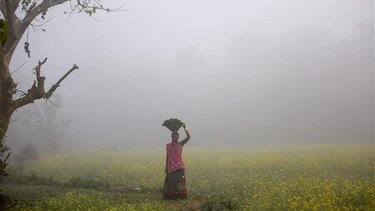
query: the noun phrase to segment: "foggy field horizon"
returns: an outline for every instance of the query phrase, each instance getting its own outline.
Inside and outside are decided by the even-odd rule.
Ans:
[[[373,0],[238,0],[232,1],[214,0],[5,0],[0,2],[0,69],[0,176],[0,210],[156,210],[161,211],[224,210],[375,210],[375,20],[375,4]],[[179,127],[179,137],[173,132]]]
[[[93,18],[82,15],[63,14],[69,7],[65,5],[48,10],[46,18],[52,20],[43,27],[47,32],[29,30],[31,58],[27,58],[22,45],[17,47],[11,64],[13,71],[25,63],[14,75],[19,89],[26,91],[35,79],[32,70],[38,61],[48,56],[47,62],[42,68],[42,75],[46,76],[46,86],[50,86],[74,64],[80,66],[61,85],[56,96],[51,98],[52,104],[58,104],[57,109],[49,102],[40,101],[20,109],[13,115],[7,135],[7,144],[15,153],[31,142],[41,151],[57,151],[106,149],[110,150],[143,149],[163,149],[170,140],[170,131],[161,125],[164,120],[175,117],[186,123],[192,137],[185,150],[204,148],[256,148],[296,146],[363,145],[375,146],[374,131],[374,2],[370,0],[362,1],[262,1],[166,1],[133,0],[122,2],[108,1],[110,7],[124,6],[125,11],[99,14]],[[42,115],[51,112],[50,120],[43,120]],[[186,136],[181,129],[180,140]],[[40,127],[31,126],[31,121]]]

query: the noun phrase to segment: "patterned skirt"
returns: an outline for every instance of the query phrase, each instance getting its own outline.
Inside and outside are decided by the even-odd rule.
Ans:
[[[187,184],[184,169],[180,169],[178,170],[177,170],[167,174],[165,180],[164,185],[163,198],[166,199],[186,199],[187,197]]]

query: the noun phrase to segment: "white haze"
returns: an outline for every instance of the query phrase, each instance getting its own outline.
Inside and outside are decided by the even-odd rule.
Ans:
[[[123,12],[102,13],[95,16],[98,21],[83,14],[67,16],[68,4],[55,8],[47,12],[47,19],[54,18],[43,27],[47,32],[29,30],[31,58],[27,58],[23,48],[24,39],[17,48],[12,61],[12,66],[15,70],[26,60],[25,65],[14,74],[20,89],[27,90],[33,82],[32,68],[44,57],[48,57],[48,62],[41,68],[49,87],[75,63],[80,67],[67,78],[58,90],[62,97],[63,105],[57,112],[58,116],[71,122],[61,142],[63,146],[69,149],[161,147],[170,140],[170,132],[160,124],[167,118],[176,117],[187,123],[192,135],[190,146],[251,146],[261,144],[270,144],[374,143],[374,2],[370,0],[283,0],[242,1],[200,0],[131,0],[127,1],[103,1],[114,8],[125,3]],[[26,108],[16,112],[8,132],[8,145],[15,150],[31,142],[38,142],[20,121],[29,115]]]

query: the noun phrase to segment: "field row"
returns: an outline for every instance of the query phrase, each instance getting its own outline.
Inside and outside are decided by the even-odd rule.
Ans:
[[[202,149],[186,148],[184,152],[184,158],[187,168],[187,178],[189,186],[189,193],[199,196],[205,202],[203,208],[210,210],[337,210],[375,210],[375,149],[371,146],[359,146],[312,146],[283,148],[241,149],[230,148],[224,149]],[[141,190],[145,193],[157,195],[150,198],[148,202],[142,201],[144,207],[156,205],[155,209],[165,209],[160,192],[164,179],[165,152],[161,150],[140,151],[65,153],[50,156],[28,163],[22,170],[22,176],[27,177],[35,177],[64,184],[77,180],[77,184],[82,183],[103,184],[110,188],[121,190]],[[87,193],[81,194],[69,191],[63,198],[50,198],[45,200],[55,200],[65,204],[69,200],[78,207],[80,200],[98,193]],[[105,208],[122,209],[125,205],[117,201],[109,200],[101,202]]]

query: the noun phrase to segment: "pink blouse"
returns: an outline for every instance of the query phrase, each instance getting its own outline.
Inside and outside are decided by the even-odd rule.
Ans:
[[[182,159],[182,148],[183,148],[182,144],[178,143],[172,144],[174,143],[170,143],[166,145],[167,155],[167,168],[169,172],[172,172],[180,169],[184,169],[185,168],[184,163]]]

